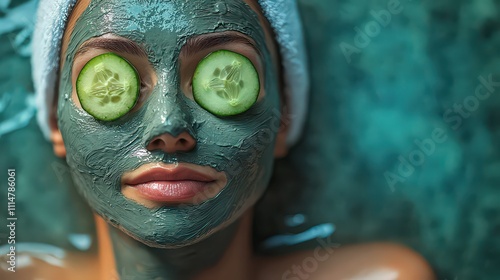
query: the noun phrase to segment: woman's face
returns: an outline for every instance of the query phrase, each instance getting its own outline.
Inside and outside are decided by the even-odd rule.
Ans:
[[[109,0],[91,2],[76,21],[68,45],[63,47],[64,65],[61,72],[57,117],[67,152],[67,159],[74,181],[93,209],[111,223],[141,242],[156,247],[170,248],[193,244],[234,221],[259,198],[267,186],[272,170],[275,140],[280,124],[278,81],[276,69],[266,42],[266,35],[256,12],[242,0],[166,1]],[[261,88],[257,102],[247,111],[238,115],[223,118],[211,114],[194,101],[191,90],[192,75],[199,61],[209,53],[221,49],[231,50],[246,56],[254,65],[259,75]],[[109,122],[98,121],[81,108],[75,89],[76,80],[83,66],[94,56],[111,51],[127,59],[138,71],[142,83],[139,101],[131,111],[117,120]]]

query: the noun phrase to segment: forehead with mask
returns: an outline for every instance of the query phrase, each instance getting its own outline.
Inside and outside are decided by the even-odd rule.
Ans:
[[[253,205],[265,190],[271,175],[275,151],[279,154],[284,143],[275,142],[280,130],[281,108],[276,50],[269,31],[255,3],[238,0],[214,1],[127,1],[83,1],[77,4],[68,23],[63,41],[56,117],[64,144],[66,157],[75,183],[92,208],[107,221],[140,242],[157,248],[177,248],[199,242],[231,224]],[[229,116],[220,116],[205,109],[193,96],[193,76],[200,62],[210,54],[220,50],[236,53],[248,59],[258,75],[259,90],[257,100],[248,110]],[[94,58],[105,53],[113,53],[123,58],[135,68],[141,83],[138,100],[126,114],[112,121],[100,120],[83,108],[77,90],[77,83],[83,68]],[[186,186],[169,186],[150,184],[145,173],[154,179],[162,173],[172,174],[180,167],[184,173],[195,173],[203,179],[189,177],[191,181],[202,181],[195,186],[196,192],[185,192]]]

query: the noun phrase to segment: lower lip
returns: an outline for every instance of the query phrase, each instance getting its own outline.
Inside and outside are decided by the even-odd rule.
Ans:
[[[205,190],[210,182],[195,181],[185,180],[180,181],[156,181],[131,186],[136,188],[141,195],[148,199],[153,201],[164,202],[185,202]]]

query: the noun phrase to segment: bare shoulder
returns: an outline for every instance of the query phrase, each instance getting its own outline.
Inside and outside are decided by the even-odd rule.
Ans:
[[[260,258],[257,262],[255,271],[259,273],[258,280],[301,280],[305,279],[318,280],[354,279],[359,280],[380,279],[395,280],[399,279],[410,280],[434,280],[435,277],[431,268],[424,258],[410,248],[401,245],[390,243],[368,243],[364,244],[349,245],[334,247],[318,247],[310,251],[299,252],[285,256]]]

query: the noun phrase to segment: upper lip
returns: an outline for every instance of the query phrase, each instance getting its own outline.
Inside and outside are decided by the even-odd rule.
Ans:
[[[202,172],[181,164],[172,165],[158,164],[151,165],[144,165],[129,173],[123,175],[122,182],[127,185],[135,185],[158,181],[183,181],[187,180],[192,181],[211,182],[216,180],[215,174],[208,174],[212,172]]]

